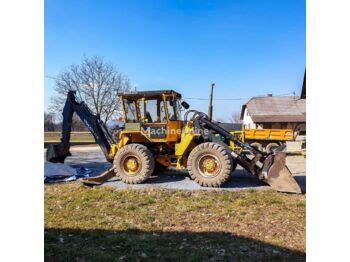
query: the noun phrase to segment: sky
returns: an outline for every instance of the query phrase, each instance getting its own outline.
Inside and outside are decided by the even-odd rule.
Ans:
[[[197,0],[161,0],[155,1],[147,0],[113,1],[79,0],[45,0],[45,86],[45,111],[50,103],[50,98],[55,94],[53,89],[55,82],[52,78],[71,65],[79,63],[84,56],[101,56],[107,61],[115,64],[119,71],[128,76],[133,86],[140,90],[173,89],[180,92],[193,109],[207,112],[209,95],[210,83],[215,82],[213,116],[217,119],[229,120],[232,114],[241,110],[241,106],[252,97],[269,94],[277,95],[300,94],[306,62],[305,54],[306,36],[305,0],[237,0],[221,1]]]

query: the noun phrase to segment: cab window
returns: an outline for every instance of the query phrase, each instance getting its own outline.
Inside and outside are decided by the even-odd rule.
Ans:
[[[126,121],[129,122],[136,122],[137,120],[136,106],[134,101],[130,100],[124,99],[124,105],[126,116]]]
[[[138,106],[140,115],[142,121],[146,123],[155,123],[166,122],[167,120],[166,113],[166,109],[162,100],[158,99],[147,99],[143,100],[139,100],[138,102]]]
[[[157,101],[158,100],[145,100],[145,113],[144,117],[145,121],[146,122],[150,123],[159,122],[158,112],[157,106],[158,108]]]
[[[174,97],[172,96],[170,96],[166,98],[167,107],[169,116],[169,120],[172,121],[176,121],[177,119],[176,104],[174,100]]]

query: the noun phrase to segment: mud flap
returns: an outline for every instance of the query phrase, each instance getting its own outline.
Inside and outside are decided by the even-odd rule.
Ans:
[[[101,174],[97,176],[94,177],[82,178],[78,180],[85,185],[89,186],[93,186],[100,185],[107,181],[115,176],[114,168],[113,167],[105,171]]]
[[[264,162],[264,164],[261,175],[265,178],[263,180],[268,184],[274,189],[281,192],[301,194],[302,192],[301,188],[293,177],[290,171],[286,165],[286,154],[283,152],[275,152],[275,154],[268,156]]]

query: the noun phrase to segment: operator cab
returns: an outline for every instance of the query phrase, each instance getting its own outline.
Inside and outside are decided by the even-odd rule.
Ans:
[[[181,112],[180,110],[181,106],[180,104],[181,94],[178,93],[172,90],[164,90],[160,91],[147,91],[127,93],[118,94],[122,102],[124,114],[124,118],[126,123],[165,123],[168,121],[177,121],[181,120]]]
[[[183,121],[181,119],[181,109],[184,108],[184,103],[180,103],[182,95],[172,90],[162,90],[160,91],[144,91],[118,94],[122,104],[124,113],[125,129],[131,131],[141,131],[143,135],[152,141],[167,142],[178,142],[180,138],[183,125]]]

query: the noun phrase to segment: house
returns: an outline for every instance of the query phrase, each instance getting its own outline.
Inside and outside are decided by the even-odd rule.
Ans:
[[[275,96],[270,95],[263,97],[252,97],[247,103],[242,106],[241,115],[241,119],[243,124],[246,129],[249,128],[287,129],[292,129],[296,131],[300,131],[301,134],[306,132],[306,99],[298,96]]]

